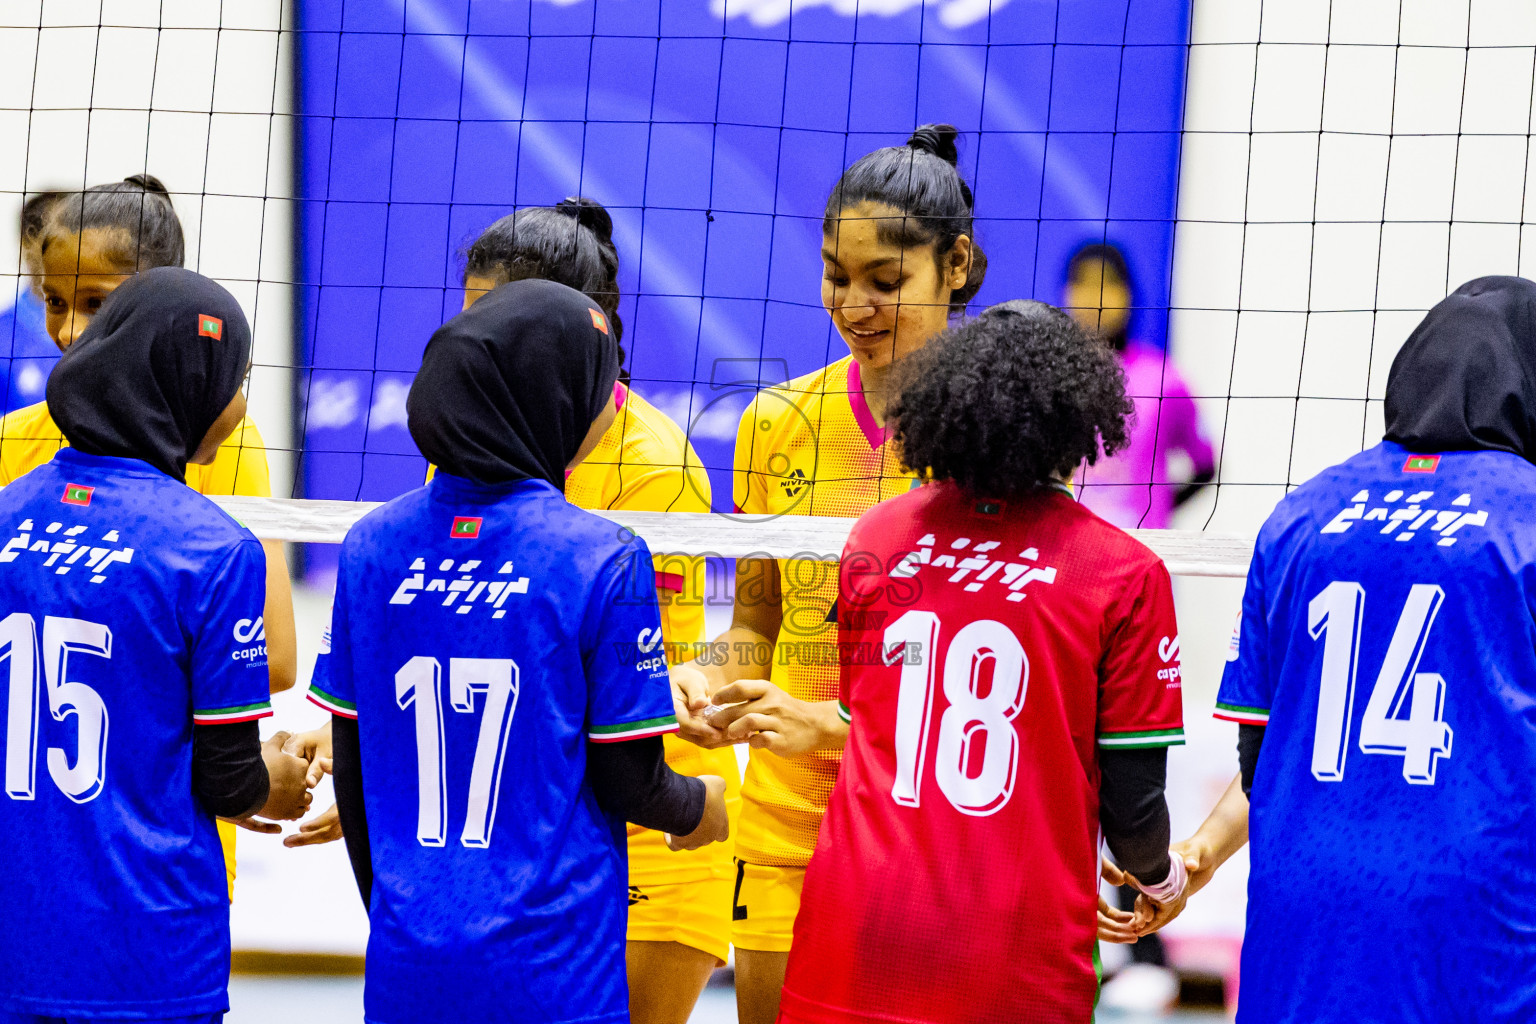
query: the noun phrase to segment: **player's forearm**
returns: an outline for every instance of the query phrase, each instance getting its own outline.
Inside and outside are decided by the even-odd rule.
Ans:
[[[615,743],[588,743],[587,778],[600,807],[611,816],[647,828],[675,835],[688,835],[698,827],[705,811],[706,787],[700,780],[679,775],[666,765],[662,739],[658,736]]]
[[[214,816],[227,818],[244,818],[261,809],[267,801],[269,790],[269,777],[263,758],[258,722],[251,721],[227,724],[193,725],[192,786],[194,794]]]
[[[723,652],[723,658],[709,654],[690,663],[708,678],[710,693],[740,679],[766,679],[770,677],[774,644],[773,639],[748,626],[735,624],[715,638],[712,650]]]
[[[1250,804],[1247,795],[1243,792],[1241,775],[1235,777],[1215,807],[1189,842],[1198,845],[1202,851],[1202,862],[1209,865],[1209,870],[1213,871],[1240,850],[1248,841]]]
[[[337,811],[354,877],[365,907],[370,905],[372,882],[371,852],[365,808],[358,726],[355,720],[333,714],[331,732],[333,755],[333,774]]]
[[[1157,885],[1167,878],[1170,869],[1169,848],[1171,837],[1168,811],[1164,794],[1166,779],[1166,748],[1147,749],[1104,749],[1100,751],[1100,819],[1106,841],[1119,866],[1145,885]]]
[[[289,571],[283,543],[279,541],[263,541],[262,545],[267,559],[266,592],[263,613],[270,692],[275,694],[292,688],[297,678],[297,643]]]

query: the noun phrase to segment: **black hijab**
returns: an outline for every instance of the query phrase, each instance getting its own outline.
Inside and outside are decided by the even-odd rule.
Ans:
[[[1430,453],[1459,450],[1501,450],[1536,462],[1536,283],[1519,277],[1491,276],[1469,281],[1433,308],[1409,337],[1392,364],[1385,395],[1386,438],[1414,452]]]
[[[422,454],[446,472],[487,484],[539,478],[563,490],[565,471],[593,423],[612,396],[619,366],[618,348],[609,322],[591,299],[569,287],[548,280],[528,279],[501,285],[437,330],[428,344],[407,401],[408,427]]]
[[[240,306],[229,292],[210,279],[183,268],[165,267],[140,272],[112,291],[79,339],[67,349],[48,379],[46,395],[49,412],[71,445],[84,453],[140,459],[179,481],[185,481],[185,465],[239,390],[251,359],[251,332]]]

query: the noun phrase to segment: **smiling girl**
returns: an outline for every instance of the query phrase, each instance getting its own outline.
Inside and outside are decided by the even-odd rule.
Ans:
[[[907,491],[914,483],[887,442],[885,386],[894,364],[943,330],[978,292],[987,263],[974,238],[972,193],[958,172],[955,127],[926,124],[904,146],[879,149],[854,163],[835,184],[824,212],[822,300],[851,354],[816,372],[759,393],[740,420],[735,457],[735,505],[746,513],[858,516],[885,498]],[[838,676],[835,626],[828,621],[837,589],[836,563],[745,558],[738,563],[733,625],[721,638],[732,655],[726,665],[692,662],[673,671],[690,711],[702,711],[708,694],[736,682],[734,701],[753,700],[798,728],[839,734],[846,729],[836,711]],[[744,783],[733,913],[738,1013],[743,1024],[774,1021],[804,875],[841,759],[835,750],[782,758],[773,752],[775,733],[758,733]],[[728,741],[696,713],[683,722],[683,736],[708,747]]]

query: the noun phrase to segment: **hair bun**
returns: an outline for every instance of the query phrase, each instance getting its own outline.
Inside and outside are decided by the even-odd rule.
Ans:
[[[147,193],[154,193],[165,197],[169,200],[170,195],[167,188],[158,177],[148,173],[131,175],[123,179],[125,183],[141,189]]]
[[[555,208],[593,231],[604,244],[612,244],[613,223],[610,215],[602,204],[589,198],[577,196],[564,199],[556,204]]]
[[[954,166],[958,166],[958,152],[956,144],[959,132],[955,126],[948,124],[926,124],[916,129],[905,145],[909,148],[934,155]]]

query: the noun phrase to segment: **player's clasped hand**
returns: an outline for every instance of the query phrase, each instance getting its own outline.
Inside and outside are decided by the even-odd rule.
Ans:
[[[703,815],[694,831],[683,836],[667,835],[666,840],[669,847],[673,852],[692,850],[717,842],[723,842],[729,838],[729,819],[725,804],[726,783],[722,777],[710,775],[697,776],[706,785],[706,799]]]
[[[285,751],[305,759],[309,762],[308,783],[311,788],[319,784],[323,775],[333,771],[333,757],[330,726],[293,735],[284,746]],[[298,831],[284,838],[285,847],[292,848],[329,843],[343,838],[339,814],[333,803],[323,812],[300,824]]]
[[[312,799],[308,781],[311,765],[305,758],[285,752],[284,747],[291,737],[289,733],[280,731],[262,743],[262,756],[269,775],[269,792],[265,805],[253,814],[241,819],[234,819],[235,824],[248,830],[271,834],[282,831],[277,821],[294,820],[302,816],[308,808]]]
[[[747,742],[753,748],[769,750],[781,756],[802,755],[821,748],[825,731],[820,706],[794,698],[776,685],[765,680],[740,680],[721,688],[712,696],[716,709],[708,717],[709,724],[723,733],[727,743]]]
[[[1102,941],[1121,944],[1134,944],[1140,936],[1136,928],[1137,914],[1122,910],[1110,904],[1101,893],[1098,900],[1098,938]],[[1112,886],[1118,887],[1129,883],[1129,877],[1107,858],[1101,857],[1101,877]]]
[[[690,663],[671,667],[670,674],[675,714],[678,720],[680,737],[703,748],[712,749],[728,745],[733,741],[726,739],[724,732],[705,719],[702,712],[711,705],[707,677]]]

